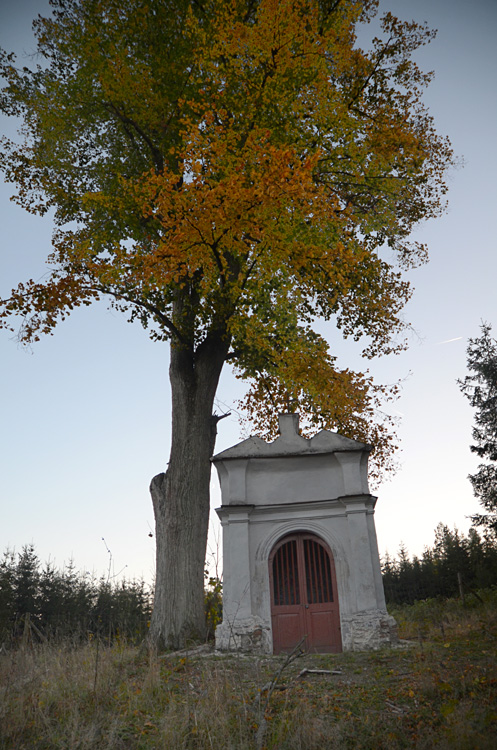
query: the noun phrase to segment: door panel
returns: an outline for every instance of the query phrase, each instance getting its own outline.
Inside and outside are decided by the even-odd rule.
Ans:
[[[303,613],[301,604],[298,553],[298,546],[297,539],[291,538],[283,545],[279,546],[272,557],[272,601],[278,612],[277,616],[273,622],[273,633],[282,650],[292,649],[302,636],[300,634],[304,626]]]
[[[304,629],[303,619],[300,612],[290,613],[278,613],[277,618],[273,619],[273,638],[279,645],[279,651],[274,653],[291,651],[300,640]]]
[[[332,554],[321,539],[309,534],[301,533],[287,537],[276,545],[269,559],[272,605],[273,651],[278,653],[292,650],[305,634],[306,638],[304,645],[305,650],[319,652],[337,652],[342,650],[338,601],[336,593],[336,578]]]
[[[300,605],[299,569],[297,550],[297,539],[291,539],[285,544],[279,547],[274,556],[273,563],[273,602],[279,606]]]
[[[309,643],[308,648],[309,651],[318,653],[341,652],[340,626],[335,613],[328,608],[320,611],[308,609],[309,634],[308,639]]]
[[[316,604],[326,602],[333,602],[333,589],[331,573],[330,558],[323,546],[316,540],[308,538],[303,538],[304,554],[304,560],[306,577],[307,599],[307,604]]]

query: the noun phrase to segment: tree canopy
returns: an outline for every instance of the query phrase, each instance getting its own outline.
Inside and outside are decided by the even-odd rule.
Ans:
[[[377,393],[365,375],[338,368],[325,340],[312,328],[316,318],[333,319],[345,336],[366,337],[365,356],[374,356],[403,346],[401,310],[411,292],[400,271],[424,260],[425,249],[407,238],[418,220],[437,215],[442,208],[443,174],[452,156],[447,142],[438,136],[419,98],[431,75],[420,72],[410,55],[434,35],[422,25],[401,22],[388,13],[382,21],[384,33],[368,54],[355,45],[355,25],[373,16],[377,2],[310,2],[306,0],[239,0],[227,3],[174,0],[53,0],[53,17],[34,21],[40,59],[34,70],[16,67],[13,55],[2,53],[2,74],[8,80],[1,99],[3,111],[23,118],[21,145],[2,139],[1,166],[7,179],[17,184],[17,201],[31,212],[54,211],[56,225],[48,279],[21,285],[3,305],[3,315],[20,314],[25,318],[19,337],[28,342],[49,331],[75,307],[106,295],[133,319],[139,319],[154,339],[169,340],[195,353],[216,334],[230,341],[227,358],[252,387],[245,403],[260,428],[270,426],[288,398],[317,425],[330,427],[384,445],[388,436],[372,418]]]
[[[481,323],[481,337],[469,339],[467,351],[467,364],[470,374],[458,382],[461,390],[475,410],[475,425],[472,430],[473,444],[470,449],[486,462],[479,465],[477,472],[469,477],[475,494],[486,512],[472,516],[473,523],[488,529],[497,535],[497,341],[491,335],[491,326],[487,323]]]
[[[424,25],[400,21],[388,12],[369,52],[357,46],[356,27],[375,16],[376,0],[53,0],[51,17],[34,21],[39,61],[32,67],[18,67],[14,55],[1,52],[0,71],[6,82],[0,96],[1,111],[21,118],[21,142],[1,140],[0,168],[17,189],[16,200],[31,213],[53,213],[56,225],[46,278],[20,284],[0,306],[0,323],[7,327],[21,315],[20,341],[30,342],[49,332],[76,307],[103,298],[145,327],[153,339],[169,342],[172,415],[171,453],[167,471],[153,479],[151,489],[156,520],[157,578],[150,637],[156,646],[179,647],[204,629],[203,570],[208,523],[210,458],[214,449],[217,417],[211,412],[221,370],[227,362],[248,385],[245,407],[256,428],[274,435],[277,413],[290,407],[305,417],[311,430],[324,427],[375,445],[376,469],[386,471],[393,443],[388,421],[378,417],[376,407],[388,389],[374,384],[367,373],[341,369],[315,322],[330,321],[344,336],[363,341],[365,358],[401,350],[407,324],[401,312],[411,292],[402,272],[425,260],[426,249],[408,238],[418,221],[439,215],[444,203],[444,173],[453,160],[449,142],[438,135],[420,97],[431,76],[420,71],[411,55],[434,36]]]

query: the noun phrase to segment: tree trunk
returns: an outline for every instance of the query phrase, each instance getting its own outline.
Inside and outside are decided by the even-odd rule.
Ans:
[[[213,403],[220,375],[230,344],[219,335],[211,335],[198,348],[194,354],[182,346],[171,346],[170,378],[172,401],[172,426],[170,459],[167,471],[154,477],[150,487],[156,520],[156,574],[154,606],[149,633],[149,646],[158,650],[183,648],[188,642],[204,638],[206,633],[204,605],[204,569],[209,516],[211,459],[214,449],[218,417],[213,416]]]

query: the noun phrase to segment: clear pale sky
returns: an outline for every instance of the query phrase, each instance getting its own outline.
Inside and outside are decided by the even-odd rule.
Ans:
[[[466,339],[478,336],[481,319],[492,323],[497,337],[496,173],[497,163],[497,0],[383,0],[382,7],[405,19],[425,20],[439,32],[436,40],[417,55],[420,66],[437,74],[425,98],[440,133],[448,134],[464,165],[449,174],[449,211],[443,218],[419,226],[414,237],[429,244],[431,263],[409,274],[416,291],[404,314],[413,329],[409,351],[368,365],[379,382],[403,381],[402,396],[390,410],[402,419],[397,430],[402,447],[397,475],[377,489],[376,523],[380,552],[395,554],[403,541],[412,555],[433,544],[433,530],[439,521],[468,532],[468,515],[479,509],[467,477],[478,463],[469,450],[473,414],[455,382],[466,374]],[[164,470],[168,459],[170,426],[167,346],[150,342],[139,325],[131,325],[103,304],[77,311],[50,336],[26,352],[7,333],[0,331],[0,552],[33,542],[43,562],[50,558],[60,567],[72,557],[78,569],[106,573],[111,550],[112,573],[152,580],[154,568],[154,518],[148,487],[152,475]],[[21,281],[42,277],[50,247],[51,219],[31,217],[8,200],[13,187],[0,183],[0,298]],[[46,0],[0,2],[0,46],[27,54],[35,51],[30,22],[38,12],[47,13]],[[353,346],[341,343],[337,331],[323,328],[340,365],[364,368]],[[235,413],[219,423],[218,452],[243,438]],[[231,409],[242,388],[227,372],[220,383],[218,412]],[[221,504],[217,478],[213,477],[212,508]],[[13,123],[1,119],[1,132],[13,133]],[[209,545],[215,547],[215,533]]]

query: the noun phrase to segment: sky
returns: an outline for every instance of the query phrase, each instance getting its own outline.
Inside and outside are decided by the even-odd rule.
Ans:
[[[435,526],[440,522],[468,533],[470,515],[480,510],[467,477],[479,463],[470,450],[473,411],[455,382],[465,376],[467,338],[479,336],[481,320],[492,324],[497,337],[497,265],[495,216],[497,209],[497,0],[382,0],[381,7],[404,19],[422,21],[439,30],[436,40],[419,52],[416,58],[423,70],[435,70],[435,78],[424,98],[440,133],[448,135],[461,164],[449,173],[449,209],[443,217],[418,226],[412,238],[427,243],[431,262],[407,275],[416,290],[404,313],[411,327],[409,351],[366,364],[378,382],[402,382],[401,396],[389,411],[400,419],[397,430],[401,448],[396,475],[377,488],[376,525],[380,554],[396,555],[401,543],[416,556],[433,543]],[[152,476],[166,469],[169,449],[170,421],[167,345],[150,342],[142,328],[100,304],[76,311],[49,336],[26,351],[9,332],[0,331],[0,552],[33,543],[42,562],[50,560],[60,567],[72,559],[78,570],[119,577],[153,579],[155,564],[154,516],[148,488]],[[43,277],[53,229],[50,218],[31,217],[9,200],[13,187],[0,182],[0,299],[21,281]],[[38,13],[47,14],[47,0],[19,0],[0,4],[0,46],[26,56],[34,51],[31,21]],[[233,412],[219,423],[216,453],[237,443],[243,438],[236,412],[236,401],[243,393],[241,385],[226,370],[218,390],[217,412]],[[365,368],[353,345],[341,341],[335,329],[322,327],[341,366]],[[209,544],[211,566],[221,559],[219,523],[212,511]],[[221,505],[217,476],[212,476],[212,509]],[[12,135],[13,124],[2,117],[0,131]]]

